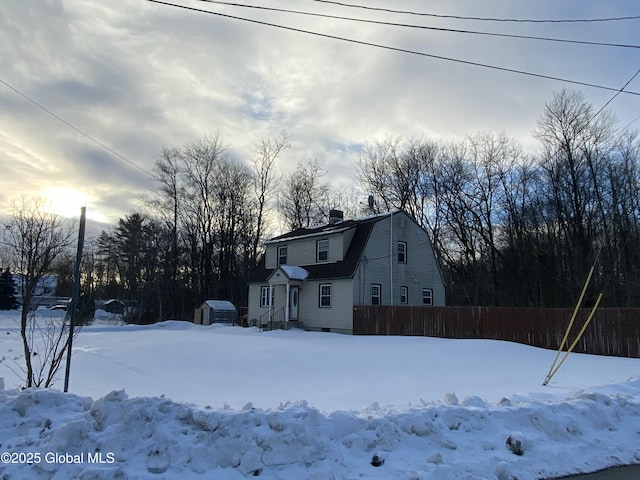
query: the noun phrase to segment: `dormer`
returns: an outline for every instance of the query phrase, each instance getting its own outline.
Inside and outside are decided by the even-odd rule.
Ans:
[[[266,243],[265,260],[265,267],[269,269],[275,268],[281,265],[309,265],[339,262],[343,260],[354,234],[357,225],[352,221],[343,221],[337,216],[333,216],[335,222],[315,227],[303,228],[275,238]]]

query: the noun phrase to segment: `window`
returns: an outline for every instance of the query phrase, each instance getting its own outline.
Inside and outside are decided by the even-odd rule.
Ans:
[[[433,304],[433,290],[430,288],[422,288],[423,305],[429,305],[429,306]]]
[[[400,289],[400,303],[403,304],[408,304],[408,287],[404,286],[401,286]]]
[[[275,293],[275,289],[271,289],[271,287],[269,286],[262,286],[261,289],[260,306],[263,307],[268,307],[272,305],[273,303],[273,298]],[[270,295],[270,290],[271,292],[271,298]]]
[[[398,263],[407,263],[407,243],[405,242],[398,242]]]
[[[323,240],[318,240],[317,243],[317,262],[328,262],[329,241],[325,239]]]
[[[371,287],[371,305],[381,305],[381,285],[377,284],[372,284]]]
[[[319,307],[331,307],[331,284],[321,284],[319,287]]]
[[[286,265],[287,263],[287,246],[282,246],[278,247],[278,265]]]

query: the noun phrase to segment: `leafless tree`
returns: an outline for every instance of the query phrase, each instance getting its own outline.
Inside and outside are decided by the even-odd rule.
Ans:
[[[12,267],[20,274],[19,291],[22,297],[22,305],[20,327],[25,363],[25,387],[50,387],[61,364],[67,342],[66,318],[60,322],[54,321],[42,325],[37,322],[35,315],[30,313],[36,308],[35,298],[43,283],[43,279],[51,271],[54,261],[71,245],[73,228],[59,216],[45,212],[44,203],[41,199],[24,199],[13,204],[11,216],[3,231],[4,242]]]
[[[241,264],[241,243],[242,233],[251,226],[252,206],[250,202],[250,193],[252,181],[252,174],[249,168],[242,162],[230,159],[224,159],[218,163],[216,171],[217,182],[214,189],[215,195],[215,208],[217,212],[215,226],[216,235],[214,249],[217,253],[217,259],[215,265],[216,277],[215,294],[217,298],[227,298],[234,301],[235,293],[230,280],[242,278],[238,270]]]
[[[317,160],[304,164],[299,163],[295,171],[285,177],[280,194],[278,205],[280,213],[289,229],[295,229],[309,226],[315,224],[319,224],[330,212],[325,211],[329,189],[328,185],[321,180],[326,173],[320,166]]]
[[[577,91],[562,89],[546,105],[533,133],[542,145],[541,165],[545,176],[548,223],[557,226],[557,259],[555,276],[564,279],[558,289],[566,297],[577,297],[589,269],[602,246],[607,240],[610,219],[605,209],[605,196],[610,196],[606,189],[606,165],[610,159],[609,152],[615,119],[605,112],[596,117],[593,106],[585,100],[584,95]]]
[[[365,191],[374,196],[379,211],[389,211],[400,208],[405,208],[410,191],[407,185],[406,176],[416,169],[408,170],[404,168],[402,139],[398,137],[385,137],[366,146],[360,158],[358,169],[358,181]]]
[[[183,208],[184,198],[184,193],[181,181],[181,161],[179,149],[174,148],[164,148],[156,162],[154,171],[156,180],[159,184],[159,188],[156,192],[157,197],[153,209],[158,212],[169,230],[170,238],[170,251],[167,256],[169,263],[165,269],[167,273],[166,284],[169,315],[178,315],[180,300],[180,287],[178,275],[180,260],[179,240],[180,216]]]
[[[190,225],[186,228],[192,232],[191,245],[191,259],[195,262],[192,266],[194,282],[198,284],[198,298],[203,299],[213,293],[214,281],[214,267],[213,263],[216,237],[216,218],[218,214],[215,189],[218,182],[218,168],[220,163],[227,160],[227,148],[223,145],[221,137],[217,135],[212,137],[203,138],[186,145],[182,148],[180,157],[183,164],[185,197],[186,202],[184,223]]]
[[[277,178],[274,177],[274,169],[275,163],[280,154],[286,149],[290,147],[285,129],[284,129],[280,134],[272,138],[267,138],[259,137],[256,144],[253,159],[253,188],[256,204],[255,230],[253,236],[249,261],[252,268],[256,264],[258,256],[259,248],[263,241],[265,230],[266,217],[269,209],[269,199],[274,195],[279,183]]]

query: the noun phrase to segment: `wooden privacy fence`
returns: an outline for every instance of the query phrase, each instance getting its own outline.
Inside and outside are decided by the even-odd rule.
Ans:
[[[573,313],[574,308],[520,308],[498,307],[427,307],[358,305],[353,308],[353,333],[357,335],[380,335],[423,336],[458,339],[490,339],[510,341],[551,349],[558,349]],[[626,357],[640,358],[640,308],[599,308],[575,349],[576,352]],[[580,309],[568,338],[568,345],[572,345],[590,312],[590,309]]]

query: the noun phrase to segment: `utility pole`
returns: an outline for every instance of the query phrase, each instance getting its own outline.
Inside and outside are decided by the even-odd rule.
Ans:
[[[68,344],[64,386],[64,393],[68,392],[69,379],[71,362],[72,349],[76,312],[78,304],[80,285],[80,268],[84,241],[86,217],[86,207],[81,207],[81,213],[79,229],[77,251],[74,274],[74,280],[72,294],[72,300],[69,308],[71,309],[70,316],[70,320]]]

